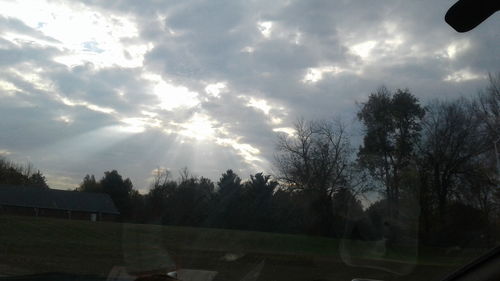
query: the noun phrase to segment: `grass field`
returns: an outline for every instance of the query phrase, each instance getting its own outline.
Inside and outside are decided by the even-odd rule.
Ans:
[[[373,259],[362,257],[355,259],[361,263],[386,268],[407,268],[403,276],[371,268],[349,266],[344,263],[339,252],[339,241],[335,239],[297,235],[277,234],[243,231],[166,226],[77,221],[44,218],[0,216],[0,275],[8,275],[47,272],[65,272],[87,274],[107,275],[113,266],[126,266],[137,271],[172,267],[174,263],[181,268],[190,268],[219,271],[216,280],[240,280],[264,260],[264,266],[258,280],[278,281],[283,280],[350,280],[355,277],[388,280],[437,280],[472,258],[476,253],[469,253],[467,257],[455,254],[447,256],[444,250],[428,248],[422,249],[418,260],[402,258],[398,260],[396,250],[390,259]]]

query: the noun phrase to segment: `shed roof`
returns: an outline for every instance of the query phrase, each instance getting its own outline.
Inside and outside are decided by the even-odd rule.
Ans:
[[[0,185],[0,205],[27,207],[65,210],[115,214],[119,213],[113,201],[108,194],[71,191],[52,189],[47,189],[30,186],[4,185]]]

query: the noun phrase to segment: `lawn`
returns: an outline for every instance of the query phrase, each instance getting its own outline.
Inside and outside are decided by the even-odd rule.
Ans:
[[[327,238],[298,235],[278,234],[244,231],[183,227],[96,222],[28,217],[0,216],[0,275],[26,274],[44,272],[66,272],[106,276],[113,266],[126,266],[133,271],[144,271],[165,268],[172,268],[175,263],[178,267],[219,271],[216,280],[240,280],[249,272],[264,261],[259,280],[350,280],[355,277],[389,280],[436,280],[472,258],[469,256],[446,256],[442,250],[429,248],[422,249],[422,254],[417,261],[413,258],[406,258],[395,249],[388,253],[388,259],[381,259],[362,257],[352,253],[354,263],[389,269],[404,269],[401,276],[373,268],[348,266],[343,261],[339,252],[339,240]]]

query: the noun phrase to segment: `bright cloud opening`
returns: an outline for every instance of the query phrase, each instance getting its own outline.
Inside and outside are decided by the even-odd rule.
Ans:
[[[215,127],[215,122],[209,118],[210,117],[206,115],[197,113],[186,122],[178,124],[179,123],[171,123],[178,128],[177,133],[190,138],[197,140],[205,140],[210,139],[215,137],[216,130]]]
[[[350,51],[354,54],[360,57],[365,60],[365,59],[369,58],[370,55],[372,50],[377,44],[377,42],[373,40],[369,40],[358,44],[356,44],[351,47],[350,46]]]
[[[228,138],[219,138],[216,142],[220,145],[225,146],[229,146],[236,150],[238,154],[244,158],[248,163],[257,162],[261,162],[262,160],[258,155],[260,154],[260,150],[256,148],[249,144],[243,143],[239,143],[237,140]]]
[[[306,74],[301,82],[306,83],[315,83],[323,79],[323,76],[326,74],[335,75],[340,73],[344,71],[340,68],[335,66],[324,66],[326,67],[308,68]]]
[[[160,102],[159,107],[164,110],[171,110],[182,107],[189,108],[193,107],[199,104],[198,93],[190,91],[189,89],[183,86],[175,86],[162,81],[154,87],[154,91],[155,95],[159,98]]]
[[[283,119],[279,117],[271,117],[271,123],[274,125],[278,125],[282,123],[283,121]]]
[[[259,156],[260,150],[249,144],[240,142],[241,137],[232,135],[219,123],[206,114],[199,113],[195,113],[190,119],[185,122],[180,123],[174,122],[169,122],[169,127],[164,129],[165,133],[172,134],[178,134],[184,137],[195,140],[198,144],[202,141],[208,141],[224,147],[231,147],[246,163],[255,167],[258,167],[257,163],[262,163],[265,161]]]
[[[167,110],[170,111],[174,109],[181,108],[191,108],[197,106],[200,102],[198,93],[190,90],[186,87],[182,86],[178,86],[168,83],[161,78],[161,76],[151,73],[147,73],[142,77],[153,83],[153,94],[159,99],[159,103],[158,107],[163,110]]]
[[[44,72],[44,69],[35,65],[31,63],[24,63],[15,68],[8,68],[7,71],[11,74],[15,76],[19,79],[29,83],[30,85],[39,90],[49,92],[54,91],[53,83],[49,80],[43,76]]]
[[[449,59],[455,59],[457,55],[463,52],[468,49],[470,45],[469,41],[464,39],[464,40],[457,41],[453,42],[446,47],[444,51],[441,51],[444,55],[446,57]]]
[[[210,84],[205,87],[205,92],[211,96],[217,98],[219,98],[224,89],[228,88],[227,87],[226,83],[221,82],[217,82],[219,83]]]
[[[296,135],[295,134],[295,129],[290,127],[282,127],[278,128],[274,128],[273,131],[279,133],[285,133],[290,136]]]
[[[271,108],[272,110],[272,106],[270,106],[266,100],[253,98],[254,97],[250,97],[246,106],[254,108],[259,110],[263,112],[265,115],[269,115]]]
[[[117,112],[112,108],[99,106],[85,101],[75,101],[65,97],[57,96],[58,100],[64,104],[68,106],[74,107],[77,106],[81,106],[85,107],[90,110],[107,114],[112,114]]]
[[[273,25],[273,22],[269,21],[261,21],[263,22],[258,22],[257,25],[258,28],[261,33],[265,38],[269,38],[271,34]]]
[[[125,124],[121,126],[120,125],[120,130],[131,133],[139,133],[144,132],[146,128],[146,121],[140,118],[125,118],[121,120],[120,121]]]
[[[117,14],[105,14],[90,8],[80,3],[63,4],[59,2],[45,1],[14,1],[10,2],[1,2],[0,7],[0,15],[18,19],[42,34],[47,38],[40,38],[14,33],[10,33],[3,37],[16,44],[32,44],[55,47],[67,54],[56,58],[56,61],[71,66],[78,65],[90,62],[97,67],[107,67],[117,65],[123,67],[137,67],[142,66],[144,54],[153,47],[151,43],[123,43],[123,39],[132,39],[138,37],[138,29],[133,19]]]
[[[398,22],[386,21],[383,25],[389,38],[386,38],[383,42],[384,47],[387,47],[394,50],[401,46],[405,41],[405,37],[404,32],[399,31],[399,26]]]
[[[17,91],[21,91],[20,89],[16,87],[13,83],[3,80],[0,80],[0,90],[6,91],[8,92]]]
[[[73,123],[74,120],[69,116],[67,115],[62,115],[58,117],[54,120],[67,124],[69,124]]]
[[[470,80],[481,79],[487,78],[485,77],[487,76],[474,73],[467,69],[463,69],[452,73],[448,75],[443,79],[444,81],[453,82],[462,82]]]

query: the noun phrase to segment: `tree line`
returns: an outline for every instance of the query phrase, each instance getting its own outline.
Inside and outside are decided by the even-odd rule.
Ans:
[[[224,172],[216,182],[206,178],[192,175],[186,167],[176,180],[169,171],[158,170],[147,193],[142,195],[134,189],[130,179],[125,179],[115,170],[105,172],[101,180],[96,180],[94,174],[85,176],[77,191],[104,192],[112,197],[124,221],[173,225],[209,227],[276,232],[297,233],[368,240],[385,240],[395,243],[405,243],[416,240],[428,245],[488,246],[494,244],[500,236],[500,192],[498,188],[498,155],[495,145],[500,142],[500,77],[490,76],[489,85],[475,96],[452,99],[436,99],[423,104],[407,89],[390,90],[382,87],[371,93],[365,101],[358,103],[357,118],[363,127],[360,147],[354,148],[348,128],[339,120],[297,120],[292,135],[282,134],[277,137],[274,159],[275,175],[256,173],[244,182],[231,168]]]
[[[21,165],[17,164],[3,156],[0,156],[0,184],[17,185],[33,186],[43,188],[49,188],[45,178],[39,170],[35,170],[32,164],[28,163],[25,165]]]

